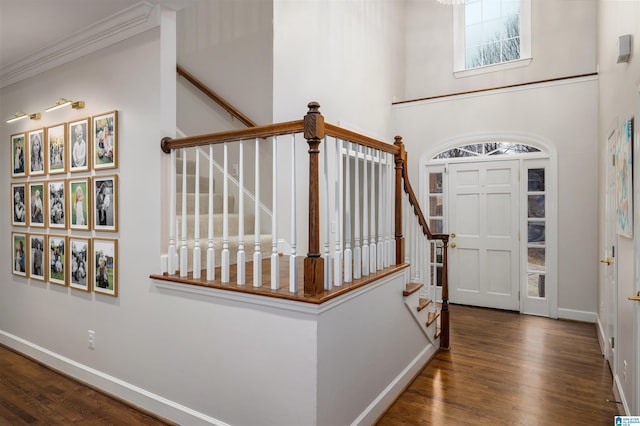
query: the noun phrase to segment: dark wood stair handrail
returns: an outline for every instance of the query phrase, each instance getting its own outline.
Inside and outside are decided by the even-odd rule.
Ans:
[[[250,119],[236,108],[230,103],[208,87],[201,81],[194,76],[179,65],[176,65],[176,70],[179,75],[183,77],[224,109],[241,122],[248,127],[255,127],[258,125]]]

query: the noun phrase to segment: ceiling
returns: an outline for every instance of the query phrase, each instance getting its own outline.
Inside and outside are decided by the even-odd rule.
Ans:
[[[57,41],[88,28],[93,24],[129,7],[141,2],[141,0],[0,0],[0,71],[9,65],[32,55],[39,50],[55,45]],[[148,3],[155,4],[162,4],[177,9],[194,0],[144,0]]]

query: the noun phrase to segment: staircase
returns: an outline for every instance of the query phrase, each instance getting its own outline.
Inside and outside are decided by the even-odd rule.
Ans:
[[[178,246],[182,244],[183,219],[182,215],[183,193],[183,174],[186,173],[187,182],[186,189],[187,214],[186,219],[186,244],[188,251],[188,263],[190,272],[193,266],[193,250],[196,245],[194,230],[197,221],[199,225],[199,243],[202,269],[206,268],[206,257],[209,243],[208,234],[209,179],[207,168],[201,165],[205,162],[201,160],[200,176],[196,176],[196,161],[187,155],[187,167],[183,170],[183,160],[179,156],[176,162],[176,231]],[[215,266],[219,267],[221,263],[221,253],[223,248],[224,196],[218,188],[223,185],[216,185],[214,177],[213,200],[213,223],[214,231],[213,246],[215,253]],[[239,230],[240,218],[236,201],[234,195],[228,195],[228,248],[230,252],[230,264],[236,264],[239,245]],[[246,209],[243,220],[244,228],[244,249],[247,259],[252,259],[255,249],[255,217],[252,211],[248,213]],[[272,234],[259,234],[261,258],[268,258],[272,251]],[[199,211],[195,213],[195,204],[197,196],[199,200]],[[199,195],[196,196],[196,180],[199,179]]]
[[[436,302],[426,296],[428,295],[423,291],[424,285],[420,283],[408,283],[403,293],[405,305],[412,315],[423,332],[432,344],[439,348],[439,344],[435,343],[440,336],[441,330],[441,315]]]

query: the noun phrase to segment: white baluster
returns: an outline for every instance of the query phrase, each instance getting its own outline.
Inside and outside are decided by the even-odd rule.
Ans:
[[[169,186],[170,186],[169,219],[169,232],[168,261],[168,275],[174,275],[176,270],[176,194],[176,157],[175,150],[171,150],[170,157],[170,181]]]
[[[208,237],[207,260],[207,280],[211,281],[215,280],[215,261],[214,238],[214,199],[213,195],[214,179],[213,145],[209,145],[209,152],[208,197]]]
[[[254,243],[253,266],[253,283],[254,287],[260,287],[262,284],[262,256],[261,254],[260,225],[260,153],[259,138],[255,138],[255,201],[254,212]]]
[[[335,138],[335,163],[336,167],[335,186],[335,242],[334,265],[334,286],[342,286],[343,281],[342,272],[342,254],[341,235],[342,229],[341,225],[342,199],[342,188],[343,174],[341,141],[337,138]]]
[[[384,197],[385,201],[382,208],[385,210],[384,233],[384,267],[386,268],[391,265],[391,250],[390,233],[392,220],[391,209],[393,204],[391,195],[390,182],[391,181],[390,156],[389,152],[384,154],[386,160],[385,165],[385,173],[384,188],[385,186]]]
[[[377,214],[378,218],[377,227],[377,269],[381,271],[384,267],[384,249],[383,236],[384,230],[383,226],[386,219],[384,216],[384,187],[385,187],[384,183],[383,172],[384,168],[382,163],[383,151],[378,151],[378,210]]]
[[[244,164],[244,156],[243,152],[244,148],[244,142],[242,139],[239,143],[239,187],[238,196],[239,200],[238,211],[238,240],[237,263],[236,267],[237,269],[237,285],[245,285],[246,281],[246,257],[244,245]]]
[[[291,232],[291,251],[289,269],[289,291],[292,293],[296,293],[298,288],[298,265],[296,256],[297,254],[297,233],[296,194],[296,186],[297,182],[296,173],[296,139],[295,134],[292,134],[291,163]]]
[[[201,275],[201,260],[200,237],[200,182],[200,147],[194,148],[195,154],[195,188],[194,211],[194,239],[193,260],[192,262],[193,266],[192,275],[194,279],[199,279]]]
[[[395,227],[396,212],[395,199],[395,157],[392,155],[390,155],[391,159],[390,170],[390,177],[389,181],[390,193],[390,201],[389,199],[391,215],[390,226],[390,234],[391,254],[390,265],[396,265],[396,250]]]
[[[322,215],[322,227],[325,231],[324,246],[324,252],[323,256],[324,260],[324,290],[330,290],[332,285],[331,265],[332,259],[330,252],[331,233],[330,218],[331,215],[329,205],[329,177],[328,166],[329,162],[328,157],[328,140],[326,136],[324,137],[323,164],[324,200],[321,207]]]
[[[369,219],[368,202],[368,162],[367,155],[369,148],[363,146],[363,220],[363,228],[362,226],[363,234],[362,257],[362,276],[368,276],[370,268],[369,263],[370,262],[369,243],[368,238],[369,232],[368,217]]]
[[[345,158],[346,164],[346,172],[344,182],[345,193],[344,200],[345,205],[344,208],[344,240],[345,244],[344,257],[344,282],[348,283],[352,281],[353,272],[352,269],[353,255],[351,247],[351,194],[350,187],[351,183],[350,174],[350,159],[351,143],[346,141],[346,154]]]
[[[376,182],[375,171],[375,160],[374,156],[375,150],[372,148],[371,155],[371,184],[370,213],[370,244],[369,248],[370,254],[369,267],[371,272],[375,273],[377,269],[377,258],[376,235],[376,197],[375,186]]]
[[[181,233],[180,262],[180,276],[183,277],[187,276],[188,272],[188,257],[187,240],[186,242],[187,234],[187,166],[186,149],[182,148],[183,159],[182,176],[182,192]]]
[[[271,264],[271,289],[275,290],[279,289],[279,257],[278,252],[277,211],[278,200],[277,199],[277,192],[278,184],[277,180],[278,172],[278,164],[277,160],[278,156],[277,147],[277,136],[274,136],[272,142],[273,173],[272,177],[273,187],[272,193],[273,197],[272,202],[273,207],[272,218],[272,241]]]
[[[223,237],[221,257],[221,283],[229,283],[230,256],[229,247],[229,223],[228,221],[229,217],[228,194],[228,142],[224,142],[223,147]]]
[[[354,165],[355,182],[354,183],[354,220],[354,240],[353,261],[354,265],[353,270],[353,276],[354,280],[360,279],[362,275],[362,256],[360,244],[360,192],[359,163],[360,145],[356,143],[354,156],[355,160]]]

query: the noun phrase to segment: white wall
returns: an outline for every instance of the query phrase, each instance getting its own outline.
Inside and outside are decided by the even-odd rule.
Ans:
[[[568,315],[588,315],[594,319],[597,306],[597,236],[594,231],[597,227],[597,174],[583,172],[597,168],[597,79],[591,78],[567,83],[500,91],[428,102],[424,101],[398,105],[393,108],[394,130],[403,137],[409,157],[409,171],[413,185],[422,187],[423,183],[419,181],[419,169],[443,146],[457,138],[473,135],[509,134],[528,136],[552,144],[558,151],[558,197],[559,201],[558,308],[570,311]]]
[[[398,100],[408,100],[549,79],[596,72],[595,52],[596,44],[596,4],[594,0],[545,1],[531,0],[531,19],[532,27],[531,64],[526,67],[468,77],[456,78],[453,74],[453,8],[434,1],[406,0],[406,61],[405,65],[406,81],[406,92]]]
[[[160,87],[159,72],[160,46],[159,31],[155,29],[1,90],[0,115],[9,117],[15,110],[40,111],[61,96],[84,100],[87,106],[82,110],[64,109],[45,114],[40,122],[0,123],[0,133],[6,135],[115,109],[119,110],[119,212],[119,230],[117,234],[99,233],[95,236],[112,237],[119,239],[119,296],[115,298],[34,281],[13,275],[9,266],[11,230],[25,231],[10,227],[9,207],[0,210],[0,255],[7,262],[0,270],[0,342],[27,352],[37,358],[130,400],[135,404],[185,424],[216,419],[235,424],[254,424],[265,421],[275,424],[310,424],[315,410],[315,324],[311,321],[299,321],[300,314],[284,314],[278,309],[250,307],[245,303],[159,289],[149,278],[149,274],[158,272],[160,255],[160,164],[165,155],[160,149]],[[2,167],[0,186],[8,189],[11,180],[9,167]],[[96,349],[88,349],[87,330],[96,332]],[[0,144],[0,158],[9,159],[9,143]],[[72,231],[72,235],[92,235],[87,232]],[[246,401],[254,401],[251,411],[246,409]]]
[[[599,176],[599,197],[600,234],[599,251],[604,253],[605,237],[605,215],[604,211],[606,187],[606,149],[607,131],[615,120],[620,126],[625,119],[635,115],[635,132],[634,139],[638,137],[638,121],[640,110],[638,103],[638,93],[640,82],[640,29],[638,25],[640,18],[640,2],[616,1],[602,1],[598,2],[599,19],[598,24],[599,37],[598,50],[598,59],[600,71],[598,134],[600,160],[598,164]],[[614,380],[629,413],[636,415],[640,414],[640,398],[638,386],[640,343],[632,337],[640,325],[639,309],[637,302],[631,302],[627,298],[636,292],[638,268],[638,227],[634,231],[634,239],[619,237],[616,256],[616,262],[618,277],[617,300],[618,307],[616,344]],[[630,33],[633,38],[631,59],[629,63],[617,63],[618,52],[617,45],[618,37]],[[636,226],[638,223],[638,189],[634,188]],[[634,164],[639,164],[640,158],[635,141]],[[604,294],[604,267],[601,267],[601,293]],[[634,174],[635,183],[638,183],[636,170]],[[635,378],[636,387],[632,386]],[[625,361],[627,366],[625,375]]]

